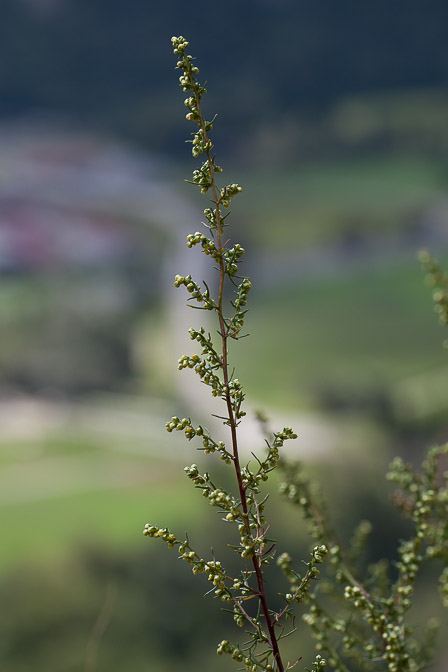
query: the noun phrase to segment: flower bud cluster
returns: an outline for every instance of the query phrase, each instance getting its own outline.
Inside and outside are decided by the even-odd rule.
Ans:
[[[245,315],[247,311],[235,311],[235,313],[232,317],[227,323],[228,333],[230,337],[236,340],[240,337],[240,332],[244,325],[244,321]]]
[[[393,461],[387,477],[398,484],[402,492],[395,493],[395,500],[407,516],[411,518],[414,525],[414,538],[409,542],[403,543],[400,549],[399,569],[403,574],[403,589],[415,581],[415,575],[418,568],[424,558],[439,558],[448,559],[448,474],[444,474],[442,485],[438,479],[439,464],[441,456],[448,454],[448,444],[440,446],[435,446],[429,450],[422,466],[422,474],[415,473],[410,465],[404,464],[402,460],[397,458]],[[424,542],[426,546],[426,552],[423,558],[419,549]]]
[[[171,39],[171,42],[173,46],[173,53],[177,55],[183,55],[185,51],[185,49],[189,46],[189,42],[182,36],[176,37],[173,36]],[[179,63],[177,67],[180,67]]]
[[[198,330],[194,328],[189,328],[188,332],[191,340],[195,340],[199,342],[203,349],[204,354],[209,351],[212,351],[216,353],[213,346],[210,333],[206,337],[206,333],[204,328],[202,327]],[[217,356],[216,355],[217,361],[219,361]]]
[[[174,544],[178,545],[179,558],[188,562],[188,564],[192,565],[192,570],[193,574],[203,573],[209,571],[210,560],[208,563],[192,549],[187,539],[183,541],[176,540]],[[159,537],[164,539],[164,534],[161,535],[161,531],[159,528],[158,532],[154,532],[155,526],[149,526],[147,536]],[[213,565],[215,561],[211,561]],[[153,532],[151,535],[151,528]],[[162,531],[165,532],[166,528]],[[170,546],[169,542],[167,546]]]
[[[209,482],[209,474],[201,475],[199,472],[198,466],[195,463],[190,466],[185,466],[184,471],[187,475],[193,482],[196,486],[200,487],[204,484]]]
[[[212,239],[208,239],[206,235],[197,231],[196,233],[187,235],[187,247],[191,248],[197,244],[201,244],[204,254],[208,256],[209,254],[214,260],[218,261],[221,257],[221,253],[216,249],[215,243]]]
[[[448,277],[443,271],[439,263],[426,251],[422,251],[419,255],[419,259],[427,272],[426,281],[429,286],[434,288],[433,293],[433,299],[435,304],[434,308],[439,317],[440,323],[445,326],[448,325]]]
[[[194,464],[189,467],[185,467],[184,471],[197,488],[201,489],[204,497],[208,499],[211,506],[216,506],[224,511],[228,512],[225,518],[228,522],[241,518],[241,512],[235,498],[220,488],[216,488],[210,480],[209,474],[201,475],[196,464]]]
[[[216,597],[219,597],[223,602],[230,603],[233,601],[232,594],[226,584],[227,576],[223,569],[220,561],[208,561],[204,566],[204,571],[208,573],[208,581],[212,582],[213,586],[212,591]]]
[[[291,428],[286,428],[281,432],[274,434],[274,440],[273,445],[269,445],[269,450],[266,458],[262,461],[258,460],[259,466],[255,473],[247,466],[241,468],[241,473],[242,483],[244,487],[248,491],[248,502],[254,502],[253,495],[260,492],[260,482],[264,482],[268,480],[268,473],[273,470],[277,464],[279,459],[279,448],[287,438],[296,438],[296,435],[292,432]],[[259,514],[262,514],[264,507],[264,501],[257,504]],[[245,413],[236,411],[236,417],[239,417]],[[261,518],[263,525],[265,519]],[[234,383],[237,383],[237,379],[235,379]]]
[[[192,145],[192,156],[197,157],[206,152],[208,152],[213,148],[213,144],[206,134],[205,129],[201,127],[196,132],[193,136]]]
[[[432,487],[436,481],[439,469],[441,456],[448,455],[448,443],[446,444],[432,446],[428,451],[425,459],[422,464],[424,481],[427,487]],[[444,472],[443,476],[446,483],[448,480],[448,472]]]
[[[226,517],[226,521],[238,523],[238,531],[240,535],[240,542],[236,545],[228,545],[242,558],[252,558],[257,555],[262,558],[267,546],[264,533],[262,527],[266,521],[262,516],[263,504],[258,504],[258,517],[250,511],[255,501],[249,493],[247,499],[249,513],[247,517],[241,509],[240,502],[236,503]],[[246,595],[247,591],[246,582],[238,581],[236,586],[233,587],[238,590],[243,586],[241,595]],[[263,563],[268,564],[269,558],[264,558]]]
[[[222,172],[222,168],[215,163],[215,157],[213,156],[204,161],[201,167],[193,171],[193,179],[187,181],[200,187],[201,193],[206,195],[207,191],[213,186],[212,170],[215,173]],[[189,108],[194,110],[194,119],[191,113],[187,115],[187,119],[198,121],[200,121],[200,115],[196,108]],[[207,131],[212,130],[214,119],[210,122],[205,122],[205,130]],[[193,97],[185,100],[185,104],[191,105],[195,105]]]
[[[239,419],[246,415],[245,411],[241,410],[242,403],[244,403],[245,395],[242,388],[242,385],[237,377],[229,382],[228,389],[229,394],[232,404],[232,408],[235,414],[235,418]]]
[[[387,623],[382,633],[384,652],[383,657],[388,664],[388,668],[389,672],[401,672],[409,669],[410,657],[406,650],[406,633],[403,625]]]
[[[313,548],[312,555],[312,560],[309,564],[308,566],[311,566],[311,564],[318,564],[323,562],[328,553],[328,550],[326,546],[322,544],[323,545],[316,546]]]
[[[212,341],[210,333],[206,334],[205,330],[202,326],[199,330],[192,328],[188,329],[191,340],[195,340],[201,345],[202,349],[201,353],[208,356],[206,358],[209,364],[217,368],[221,367],[222,363],[221,358],[216,351]]]
[[[191,419],[185,418],[180,419],[176,416],[173,416],[170,421],[165,424],[167,431],[170,433],[175,430],[178,431],[184,431],[185,435],[188,440],[191,440],[197,433],[192,424]]]
[[[290,440],[297,439],[297,434],[293,431],[291,427],[285,427],[282,431],[274,433],[274,440],[272,446],[273,448],[277,449],[281,448],[286,440]]]
[[[256,473],[252,472],[249,466],[241,467],[241,475],[242,481],[244,488],[258,494],[260,491],[260,481],[266,481],[268,477],[266,473],[262,470],[261,465]]]
[[[250,572],[246,573],[242,572],[239,578],[234,578],[232,588],[235,593],[238,594],[237,600],[247,600],[249,595],[254,596],[254,591],[252,591],[247,580],[246,574],[250,574]],[[235,602],[234,609],[234,620],[240,628],[244,624],[245,618],[238,603],[239,602]]]
[[[253,539],[249,535],[245,536],[243,535],[241,538],[241,543],[238,548],[241,558],[252,558],[256,555],[256,551],[255,546]],[[261,545],[264,543],[260,540],[259,543]]]
[[[267,672],[272,672],[274,668],[270,663],[266,662],[264,663],[259,660],[257,660],[252,656],[245,653],[238,647],[234,646],[226,640],[222,640],[217,648],[217,655],[221,655],[225,653],[231,656],[234,661],[244,664],[244,669],[250,672],[258,672],[258,670],[264,670]]]
[[[199,97],[207,91],[196,82],[195,77],[199,72],[199,68],[193,64],[194,59],[191,55],[187,55],[185,51],[189,44],[182,35],[178,37],[172,37],[171,40],[173,47],[173,53],[178,56],[179,60],[177,62],[176,66],[178,69],[182,69],[184,74],[179,79],[180,85],[184,92],[192,91]],[[190,105],[193,106],[196,99],[196,95]]]
[[[210,296],[210,293],[207,287],[204,292],[201,291],[198,284],[194,281],[192,279],[191,275],[184,276],[176,275],[175,277],[174,286],[177,288],[183,284],[191,295],[191,298],[196,300],[199,303],[203,303],[202,308],[206,310],[213,310],[217,308]]]
[[[369,623],[373,631],[381,637],[381,644],[376,646],[372,643],[365,649],[371,659],[381,658],[386,661],[388,672],[401,672],[409,669],[410,656],[406,646],[411,630],[403,621],[404,610],[408,607],[403,600],[397,601],[394,597],[386,599],[375,605],[368,594],[359,586],[345,586],[345,596],[347,600],[351,601],[354,607],[363,611],[365,620]]]
[[[211,354],[204,359],[202,359],[196,354],[190,355],[192,356],[184,355],[178,359],[178,369],[181,370],[187,368],[193,369],[201,379],[203,383],[212,388],[212,397],[225,396],[225,386],[215,372],[219,365],[208,363],[206,359],[214,357]]]
[[[439,591],[441,595],[442,599],[443,605],[448,608],[448,567],[445,567],[440,576],[439,581]]]
[[[238,194],[242,192],[242,187],[239,185],[234,183],[221,188],[220,194],[219,203],[223,205],[223,207],[228,208],[230,204],[230,200]]]
[[[396,456],[390,465],[389,470],[386,476],[387,479],[395,482],[404,490],[413,495],[418,491],[419,485],[415,478],[411,465],[404,462],[402,458]]]
[[[252,287],[252,284],[249,278],[244,278],[240,284],[237,289],[237,296],[235,300],[232,304],[236,311],[239,311],[243,307],[247,306],[248,294]],[[246,311],[242,312],[237,315],[243,317]]]
[[[204,214],[208,222],[204,224],[208,229],[212,230],[217,228],[217,209],[208,208],[204,209]],[[214,166],[215,172],[221,172],[222,168],[218,166]],[[221,221],[221,214],[219,210],[218,212]]]
[[[311,555],[311,560],[306,564],[307,570],[304,576],[302,577],[292,569],[292,561],[290,556],[286,553],[281,554],[277,560],[277,566],[279,566],[293,588],[292,592],[288,593],[284,596],[288,604],[295,602],[299,604],[307,600],[311,586],[311,581],[316,580],[319,576],[320,572],[316,565],[322,563],[328,553],[327,547],[322,544],[313,548]]]
[[[448,325],[448,290],[436,289],[433,293],[433,299],[435,304],[434,309],[438,315],[440,323],[445,326]]]
[[[257,475],[257,479],[259,475],[261,480],[265,481],[268,479],[268,475],[277,465],[280,458],[279,450],[283,445],[286,440],[297,439],[297,434],[293,431],[291,427],[285,427],[282,431],[274,433],[274,439],[272,445],[268,442],[268,452],[266,458],[260,462],[260,466]],[[286,484],[282,484],[286,487]]]
[[[213,145],[207,134],[213,127],[216,116],[210,121],[206,121],[202,116],[200,110],[200,104],[201,98],[206,92],[206,88],[199,83],[196,79],[199,69],[193,65],[193,57],[184,53],[189,43],[182,37],[173,37],[172,42],[174,49],[174,53],[180,57],[176,66],[184,72],[179,78],[179,83],[183,91],[187,93],[191,91],[192,95],[190,95],[185,99],[184,103],[188,110],[186,116],[187,120],[197,123],[199,127],[196,133],[193,134],[192,147],[192,153],[195,158],[206,152],[208,156]],[[211,181],[206,180],[201,186],[201,190],[205,193],[211,185]]]
[[[172,534],[168,528],[159,528],[155,526],[148,523],[144,525],[143,535],[155,538],[160,538],[167,543],[168,547],[172,548],[177,544],[183,543],[176,539],[175,535]]]
[[[193,170],[193,179],[191,182],[199,186],[202,194],[206,193],[212,185],[212,180],[210,172],[210,167],[208,161],[205,161],[200,169]],[[190,98],[186,100],[191,100]]]
[[[369,594],[359,585],[347,585],[344,591],[344,595],[345,599],[351,602],[356,609],[361,608],[365,611],[366,615],[370,619],[375,612],[375,605],[371,600]]]
[[[203,573],[208,573],[208,579],[213,585],[213,590],[216,596],[221,598],[221,600],[228,603],[232,601],[232,594],[226,586],[226,581],[229,579],[233,581],[226,573],[220,561],[213,560],[207,561],[202,558],[193,550],[187,540],[182,541],[177,539],[168,528],[159,528],[148,523],[144,527],[143,534],[144,536],[161,539],[167,543],[168,547],[178,546],[179,557],[192,565],[192,570],[194,574]]]
[[[222,459],[226,464],[230,464],[232,460],[232,456],[226,449],[224,442],[220,441],[215,441],[211,436],[208,430],[200,425],[195,428],[190,419],[184,418],[180,419],[176,416],[173,416],[165,425],[168,432],[170,433],[175,430],[178,431],[184,431],[186,438],[190,440],[197,436],[201,438],[203,446],[202,450],[207,454],[216,452],[220,453]]]
[[[318,672],[321,670],[323,670],[327,663],[326,659],[323,658],[318,654],[315,659],[312,672]]]
[[[237,288],[235,300],[231,302],[235,312],[231,319],[227,323],[229,335],[233,338],[237,339],[240,331],[244,325],[245,316],[247,312],[246,307],[248,298],[248,294],[252,287],[252,284],[249,278],[244,278]],[[229,275],[233,272],[234,268],[231,268]]]
[[[221,655],[224,653],[230,654],[234,660],[239,661],[239,662],[243,661],[244,657],[243,653],[240,651],[239,647],[235,647],[226,640],[222,640],[217,648],[217,655]]]
[[[246,621],[246,620],[242,612],[238,603],[234,603],[233,613],[233,617],[234,621],[238,627],[243,627]],[[245,592],[247,592],[246,589]]]
[[[418,538],[414,537],[412,540],[402,541],[399,550],[399,560],[397,563],[397,567],[400,573],[399,579],[396,585],[396,592],[400,599],[401,606],[403,610],[407,609],[411,606],[410,597],[412,595],[418,571],[423,561],[423,557],[418,551],[420,544]]]
[[[223,257],[226,265],[225,267],[225,271],[230,277],[234,277],[238,271],[238,261],[243,257],[245,253],[245,249],[241,245],[237,243],[233,247],[229,249],[224,252]]]

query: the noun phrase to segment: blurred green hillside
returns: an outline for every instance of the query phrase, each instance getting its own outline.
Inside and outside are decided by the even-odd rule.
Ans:
[[[443,202],[445,179],[442,162],[383,156],[310,166],[284,174],[260,172],[250,178],[234,215],[248,248],[248,261],[255,286],[247,322],[250,338],[242,340],[232,355],[249,395],[249,405],[265,408],[274,419],[279,412],[292,423],[308,412],[327,438],[324,453],[301,431],[295,450],[318,476],[335,508],[341,535],[346,536],[359,517],[373,517],[376,532],[372,558],[394,552],[395,540],[406,534],[406,529],[392,513],[383,476],[389,457],[396,452],[418,459],[425,444],[446,434],[447,416],[444,387],[433,382],[446,368],[446,355],[440,346],[443,334],[433,314],[430,295],[412,248],[397,259],[380,256],[353,266],[338,263],[329,272],[317,259],[302,278],[297,258],[285,264],[292,247],[303,255],[303,265],[319,251],[332,254],[346,244],[353,222],[365,211],[370,215],[358,230],[357,247],[365,255],[376,240],[406,241],[434,203]],[[193,448],[164,434],[164,422],[171,414],[192,412],[169,385],[171,399],[141,396],[144,389],[154,391],[154,354],[162,351],[153,341],[155,321],[162,344],[168,329],[161,306],[154,299],[122,333],[122,346],[131,354],[134,337],[147,342],[150,367],[121,371],[113,383],[122,395],[84,394],[58,401],[59,414],[33,429],[33,414],[19,408],[15,413],[19,428],[28,427],[28,436],[7,434],[8,410],[3,413],[3,437],[0,444],[0,523],[3,533],[0,600],[13,605],[0,619],[0,658],[6,669],[69,672],[84,668],[111,671],[124,669],[167,671],[180,664],[185,671],[211,666],[218,671],[228,669],[227,661],[215,658],[215,644],[233,631],[230,623],[212,601],[202,597],[187,568],[141,536],[142,525],[147,521],[170,526],[180,534],[185,529],[207,552],[223,543],[213,515],[184,478],[182,466],[199,459]],[[4,323],[4,342],[18,345],[16,333],[29,357],[31,344],[39,359],[39,331],[20,330],[21,301],[29,320],[29,296],[40,299],[31,277],[20,279],[19,303],[7,300],[18,279],[3,279],[3,314],[12,318]],[[285,548],[293,548],[298,559],[306,557],[308,541],[300,521],[277,501],[272,503],[275,533]],[[311,641],[302,627],[297,640],[291,641],[291,659],[299,649],[305,660],[311,660]],[[424,597],[432,590],[429,576],[421,586],[420,618],[440,609]],[[285,277],[262,261],[269,251],[287,273]],[[75,371],[80,351],[65,343]],[[95,622],[104,614],[105,632],[96,639]],[[426,390],[424,406],[414,396],[415,387]],[[103,346],[117,333],[103,331]],[[273,203],[266,185],[282,198]],[[284,588],[272,583],[273,593]],[[32,314],[40,318],[34,302]]]

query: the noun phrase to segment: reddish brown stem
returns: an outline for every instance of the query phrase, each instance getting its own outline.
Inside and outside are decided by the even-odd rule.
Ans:
[[[223,243],[223,225],[220,213],[220,199],[215,181],[215,172],[213,162],[209,147],[206,151],[215,213],[217,248],[220,253],[219,264],[219,288],[217,309],[222,346],[222,354],[221,358],[225,395],[231,438],[233,461],[247,534],[251,536],[246,493],[242,478],[238,447],[237,432],[237,420],[233,409],[230,388],[228,356],[228,340],[229,336],[223,315],[223,299],[225,275],[225,265],[223,257],[224,250],[227,243]],[[279,672],[284,672],[284,666],[282,661],[273,621],[269,609],[266,596],[262,568],[255,554],[251,558],[256,577],[258,589],[258,594],[267,628],[274,658]],[[199,116],[203,142],[207,147],[208,139],[205,122],[200,111],[200,96],[195,89],[196,106]]]

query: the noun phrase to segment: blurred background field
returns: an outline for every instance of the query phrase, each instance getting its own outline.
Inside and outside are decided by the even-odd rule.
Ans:
[[[189,134],[170,47],[171,34],[186,34],[209,86],[207,109],[221,113],[216,128],[216,149],[226,180],[242,183],[243,193],[234,202],[229,235],[248,249],[242,271],[251,277],[254,287],[247,322],[249,336],[230,352],[248,395],[249,419],[241,429],[245,454],[264,446],[253,412],[264,409],[272,425],[293,425],[300,437],[288,451],[321,480],[343,538],[360,517],[372,518],[375,530],[369,558],[392,552],[407,529],[390,508],[384,474],[393,454],[418,463],[427,445],[448,438],[447,353],[416,252],[426,247],[448,265],[448,55],[445,32],[448,10],[445,2],[345,3],[345,7],[292,0],[196,3],[194,9],[176,0],[151,6],[145,1],[3,0],[0,12],[0,518],[0,669],[6,672],[104,670],[228,669],[229,661],[215,658],[215,644],[232,631],[232,624],[173,555],[141,537],[144,522],[171,526],[180,536],[185,529],[206,554],[222,547],[222,530],[183,475],[183,465],[204,461],[193,445],[165,433],[164,424],[171,415],[188,415],[208,425],[211,407],[198,382],[177,372],[177,357],[192,349],[186,331],[204,316],[185,309],[183,293],[172,288],[173,275],[190,273],[213,284],[213,273],[203,258],[185,248],[185,234],[199,230],[204,203],[184,180],[196,166],[184,141]],[[310,542],[297,515],[272,495],[272,515],[281,550],[291,549],[299,560],[306,557]],[[312,646],[302,625],[290,653],[309,664]],[[418,620],[440,607],[426,598],[429,576],[421,584]],[[438,670],[446,668],[442,651]],[[273,593],[283,588],[272,580]]]

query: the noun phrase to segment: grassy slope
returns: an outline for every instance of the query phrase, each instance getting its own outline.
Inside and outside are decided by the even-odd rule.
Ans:
[[[173,526],[181,534],[193,514],[196,521],[200,520],[202,510],[197,511],[198,496],[184,477],[181,463],[166,462],[151,455],[140,455],[108,449],[103,442],[60,435],[57,439],[32,441],[34,452],[30,451],[27,459],[27,445],[3,442],[0,446],[0,454],[3,458],[0,468],[6,469],[16,464],[19,468],[16,486],[18,496],[0,503],[0,527],[2,531],[2,558],[0,572],[18,564],[45,561],[52,557],[65,556],[84,544],[94,543],[114,547],[135,547],[144,542],[141,532],[145,522]],[[61,492],[52,495],[52,486],[59,481],[66,485],[66,495]],[[85,466],[85,471],[73,469],[72,457],[78,457]],[[27,486],[30,476],[34,484],[31,497],[27,499]],[[21,454],[20,461],[12,459],[16,448]],[[41,474],[47,463],[50,468],[46,474]]]
[[[300,286],[290,286],[279,292],[256,296],[247,319],[247,328],[254,335],[243,340],[234,351],[240,378],[251,394],[262,402],[269,402],[288,407],[297,405],[309,389],[320,384],[335,384],[343,388],[357,388],[381,387],[445,364],[446,356],[440,345],[444,335],[432,311],[430,290],[424,285],[422,273],[416,261],[392,267],[364,271],[353,275]]]
[[[253,170],[247,175],[236,172],[235,179],[243,185],[244,192],[239,202],[234,206],[235,216],[243,222],[253,244],[263,248],[301,247],[310,244],[327,243],[343,234],[356,232],[369,234],[386,233],[405,227],[427,205],[434,199],[443,195],[447,180],[445,165],[441,161],[425,159],[421,156],[391,155],[309,163],[286,172]]]

